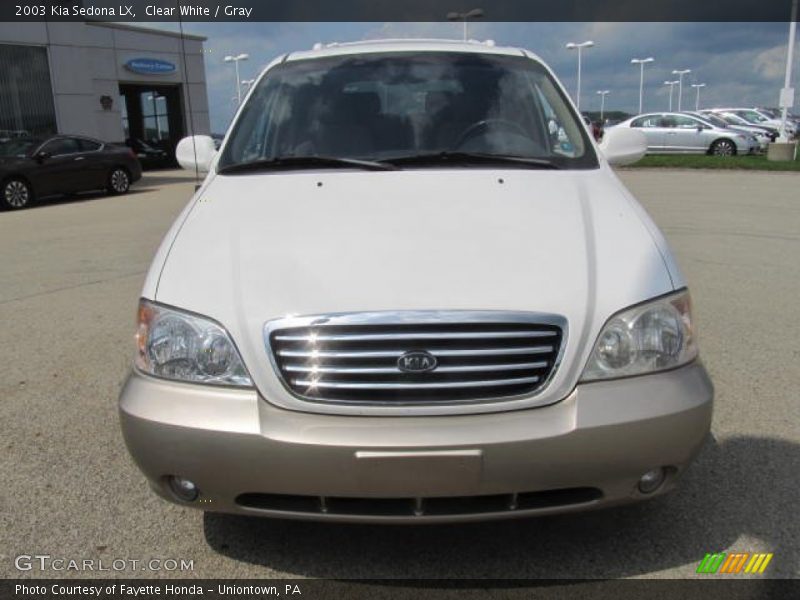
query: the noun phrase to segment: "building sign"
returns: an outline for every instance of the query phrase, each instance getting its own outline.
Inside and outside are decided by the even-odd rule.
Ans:
[[[150,58],[136,58],[127,61],[124,65],[125,69],[135,73],[149,75],[162,75],[174,73],[176,70],[176,64],[163,60]]]

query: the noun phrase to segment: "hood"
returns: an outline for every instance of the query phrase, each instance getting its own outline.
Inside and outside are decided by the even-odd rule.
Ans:
[[[285,316],[354,311],[457,309],[533,311],[560,314],[568,319],[570,340],[565,357],[582,351],[610,315],[627,306],[670,291],[674,285],[646,219],[610,170],[604,168],[590,171],[474,170],[426,170],[383,172],[322,171],[216,176],[207,183],[174,239],[155,289],[144,292],[158,301],[212,317],[229,329],[248,365],[266,363],[262,332],[265,321]]]

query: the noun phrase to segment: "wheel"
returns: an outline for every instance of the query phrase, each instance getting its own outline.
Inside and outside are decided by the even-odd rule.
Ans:
[[[736,148],[735,144],[731,141],[726,139],[721,139],[714,142],[711,147],[710,151],[712,155],[719,156],[732,156],[736,154]]]
[[[107,189],[113,194],[123,194],[129,191],[130,185],[130,177],[126,169],[119,167],[115,167],[111,172],[109,176]]]
[[[2,194],[0,197],[3,207],[14,210],[23,208],[29,205],[33,198],[33,194],[30,185],[24,180],[18,177],[13,177],[4,181],[2,185]]]

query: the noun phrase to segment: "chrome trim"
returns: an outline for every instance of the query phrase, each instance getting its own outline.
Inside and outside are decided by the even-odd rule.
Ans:
[[[434,350],[428,350],[429,353],[437,357],[476,356],[502,356],[522,354],[544,354],[553,351],[553,345],[548,346],[522,347],[495,349]],[[277,352],[281,356],[300,358],[398,358],[405,354],[408,350],[351,352],[345,351],[332,352],[320,351],[303,351],[285,350]]]
[[[310,367],[292,364],[284,366],[284,371],[304,373],[339,374],[399,374],[403,372],[398,368],[382,367]],[[501,364],[495,365],[437,366],[436,371],[441,373],[503,371],[545,368],[548,362],[542,362]]]
[[[274,337],[278,341],[289,341],[297,342],[301,341],[318,342],[357,341],[382,341],[428,339],[444,340],[465,339],[503,339],[552,337],[558,334],[551,332],[544,332],[535,331],[531,332],[477,332],[473,333],[463,332],[443,332],[439,333],[431,332],[387,334],[325,335],[314,336],[292,335],[278,335]]]
[[[299,401],[284,405],[282,400],[279,404],[289,408],[331,414],[346,414],[353,410],[357,414],[366,414],[370,411],[397,414],[399,410],[404,414],[449,414],[487,412],[486,405],[491,405],[494,410],[507,410],[506,405],[513,404],[515,408],[530,407],[553,403],[562,398],[540,398],[548,389],[559,370],[569,341],[568,319],[558,314],[521,311],[471,310],[411,310],[407,311],[381,311],[336,313],[281,317],[265,322],[263,329],[263,343],[275,376],[290,397]],[[341,325],[401,325],[451,323],[466,324],[471,323],[524,323],[559,327],[561,331],[561,343],[548,376],[534,392],[518,395],[509,395],[487,398],[430,403],[386,401],[323,400],[297,394],[282,374],[270,342],[271,333],[279,329],[299,328],[320,325],[332,326]]]
[[[295,385],[328,389],[358,389],[391,390],[396,389],[400,390],[435,389],[454,389],[478,387],[488,387],[534,383],[538,382],[540,378],[535,376],[531,377],[497,380],[488,380],[453,382],[417,383],[385,383],[371,382],[367,383],[347,382],[326,382],[310,380],[292,380]]]

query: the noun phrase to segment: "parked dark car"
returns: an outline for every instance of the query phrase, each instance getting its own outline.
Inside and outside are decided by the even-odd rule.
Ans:
[[[127,193],[131,184],[141,178],[141,166],[131,149],[85,137],[58,135],[45,138],[17,138],[0,144],[0,204],[6,208],[17,209],[27,207],[35,198],[104,189],[113,194]]]
[[[175,161],[166,150],[154,146],[136,138],[131,138],[125,141],[127,147],[131,148],[144,169],[169,167],[175,165]]]

